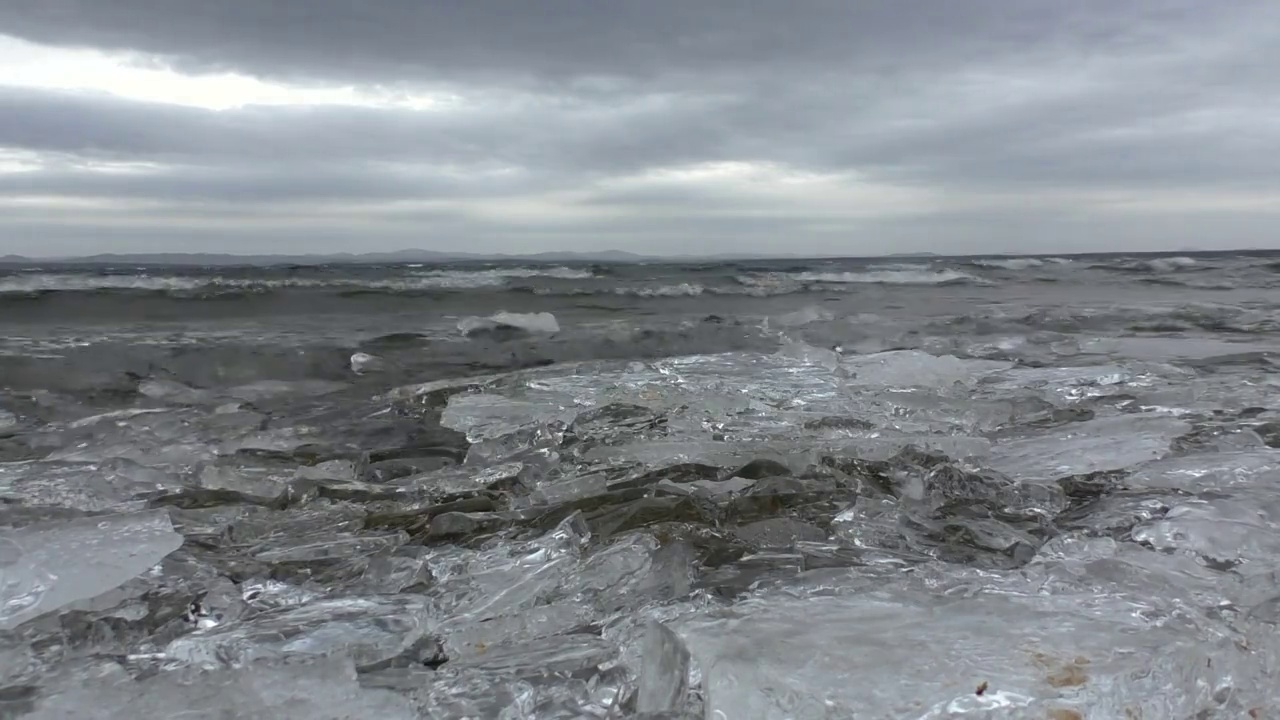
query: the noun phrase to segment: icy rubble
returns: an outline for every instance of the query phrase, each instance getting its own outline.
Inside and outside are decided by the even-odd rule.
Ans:
[[[431,638],[430,605],[421,596],[393,596],[373,598],[318,599],[298,606],[271,610],[237,623],[194,632],[172,641],[165,650],[166,655],[178,661],[209,668],[245,666],[259,660],[288,658],[298,656],[326,656],[340,653],[351,658],[358,667],[373,667],[401,659],[407,664],[422,664],[436,656],[439,650]]]
[[[37,519],[54,507],[117,512],[147,504],[168,509],[18,526],[0,532],[0,569],[24,567],[23,583],[7,584],[0,660],[22,684],[0,688],[46,717],[198,714],[203,711],[279,717],[718,718],[930,718],[1239,717],[1278,700],[1270,689],[1280,658],[1268,623],[1279,622],[1280,512],[1269,489],[1278,463],[1262,442],[1259,413],[1201,412],[1203,400],[1158,406],[1190,382],[1186,369],[1122,361],[1058,369],[895,349],[862,357],[791,342],[776,354],[730,353],[638,362],[587,362],[401,388],[353,410],[315,404],[290,425],[279,407],[215,403],[171,386],[153,388],[165,412],[108,416],[60,431],[75,442],[52,460],[0,467],[0,496]],[[87,539],[78,573],[96,582],[59,595],[64,576],[13,538],[100,523],[138,548],[137,557]],[[57,693],[36,684],[64,646],[93,660]],[[242,396],[277,403],[299,390],[265,385]],[[1230,382],[1196,377],[1220,397],[1234,397]],[[193,447],[212,427],[222,443]]]

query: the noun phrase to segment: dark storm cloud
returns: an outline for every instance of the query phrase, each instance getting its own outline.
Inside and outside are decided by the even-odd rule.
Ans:
[[[0,28],[37,42],[147,51],[179,58],[193,66],[307,77],[386,81],[491,77],[503,82],[512,78],[567,78],[597,75],[648,78],[672,72],[743,71],[799,64],[856,64],[866,71],[894,74],[903,67],[944,69],[959,61],[987,61],[1007,53],[1114,48],[1159,39],[1165,32],[1211,28],[1217,16],[1230,16],[1232,4],[1179,0],[1150,3],[1097,0],[985,0],[909,2],[898,0],[797,0],[791,3],[772,0],[615,0],[544,0],[536,3],[517,0],[384,0],[362,3],[345,0],[223,0],[5,0],[0,3]]]
[[[0,147],[38,152],[41,168],[0,175],[0,199],[57,196],[174,204],[170,211],[137,215],[140,225],[179,221],[201,204],[256,216],[274,205],[424,201],[529,201],[553,193],[582,213],[533,223],[521,211],[504,221],[491,212],[424,210],[421,221],[444,223],[452,234],[518,244],[585,237],[678,244],[684,238],[765,243],[783,236],[822,242],[841,227],[861,238],[929,243],[940,233],[987,239],[1005,249],[1037,222],[1056,230],[1029,234],[1066,243],[1090,212],[1073,200],[1098,191],[1208,193],[1280,188],[1280,44],[1273,41],[1280,5],[1249,2],[1052,0],[705,2],[552,0],[537,3],[304,0],[205,2],[187,0],[0,0],[1,32],[45,44],[136,52],[185,71],[228,70],[287,81],[371,84],[417,92],[455,93],[459,101],[424,111],[392,107],[294,106],[207,110],[78,93],[0,86]],[[656,171],[723,160],[763,164],[922,193],[991,196],[971,211],[923,206],[914,220],[889,212],[882,221],[805,218],[814,208],[804,202],[761,208],[762,197],[730,182],[690,185],[653,179]],[[1260,234],[1267,218],[1231,223],[1203,215],[1176,228],[1230,227]],[[399,216],[369,218],[387,242],[402,241]],[[1110,219],[1115,232],[1146,244],[1142,224]],[[153,163],[127,172],[102,172],[94,162]],[[72,217],[63,228],[93,223]],[[263,234],[284,243],[287,231]]]

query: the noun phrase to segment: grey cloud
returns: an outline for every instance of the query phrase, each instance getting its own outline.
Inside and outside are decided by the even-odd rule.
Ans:
[[[719,71],[734,73],[788,65],[855,63],[869,71],[894,73],[902,67],[941,68],[1039,48],[1060,46],[1119,47],[1190,26],[1203,29],[1245,7],[1235,2],[1207,4],[1193,0],[1170,0],[1160,3],[1035,0],[992,0],[904,2],[897,0],[798,0],[791,2],[720,0],[620,0],[604,3],[591,0],[472,0],[460,2],[309,0],[301,2],[170,0],[5,0],[0,3],[0,26],[10,33],[42,42],[141,50],[171,56],[198,68],[241,68],[252,72],[307,77],[420,81],[486,78],[562,79],[603,75],[645,79],[668,73]]]
[[[139,229],[159,217],[199,217],[199,205],[264,214],[273,206],[418,200],[458,201],[452,211],[424,210],[417,221],[454,236],[515,246],[588,242],[658,244],[807,242],[815,248],[854,242],[853,253],[888,242],[924,245],[950,233],[956,248],[1008,247],[1020,235],[1068,245],[1111,231],[1142,245],[1217,226],[1226,244],[1254,242],[1275,218],[1230,219],[1203,213],[1174,222],[1093,217],[1079,206],[1023,208],[1020,193],[1064,198],[1089,191],[1217,191],[1280,187],[1280,130],[1272,98],[1280,94],[1280,46],[1271,40],[1280,7],[1241,0],[1144,2],[1027,0],[921,1],[637,1],[455,2],[308,0],[202,2],[184,0],[0,0],[0,29],[37,42],[155,53],[182,69],[235,69],[259,76],[456,91],[463,103],[436,111],[346,107],[253,107],[216,112],[73,93],[0,87],[0,146],[37,151],[49,164],[41,171],[0,176],[0,197],[59,195],[173,203],[171,208],[138,218]],[[646,172],[704,161],[766,161],[939,193],[982,193],[1008,198],[1004,207],[961,214],[842,221],[831,227],[785,205],[756,213],[758,200],[724,187],[687,189],[637,180]],[[572,191],[583,217],[531,226],[475,215],[467,201],[532,198],[551,191]],[[395,245],[412,239],[414,216],[370,213],[370,236]],[[153,162],[160,167],[143,174],[97,174],[82,167],[87,159]],[[68,239],[92,224],[87,214],[48,225]],[[287,230],[243,227],[279,243],[295,242]]]
[[[253,107],[219,112],[87,95],[0,87],[0,145],[52,152],[176,161],[229,159],[262,163],[309,161],[321,156],[333,161],[424,162],[441,166],[486,164],[616,172],[703,157],[716,144],[710,127],[698,132],[702,100],[695,98],[657,108],[629,106],[626,97],[595,105],[559,103],[535,97],[524,103],[502,103],[435,112],[336,106],[292,107]]]

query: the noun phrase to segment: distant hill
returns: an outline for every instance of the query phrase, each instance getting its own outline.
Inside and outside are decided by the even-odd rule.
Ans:
[[[241,255],[221,253],[181,253],[103,254],[76,257],[34,258],[10,254],[0,257],[0,265],[17,266],[48,265],[113,266],[240,266],[366,264],[411,264],[517,262],[554,263],[708,262],[847,260],[998,258],[1023,257],[1154,257],[1184,255],[1203,257],[1238,255],[1272,257],[1280,255],[1280,250],[1251,249],[1239,250],[1087,253],[1065,253],[946,255],[929,252],[921,252],[866,256],[812,256],[781,254],[747,254],[727,253],[708,255],[650,256],[616,250],[593,252],[550,252],[526,254],[499,254],[453,253],[416,249],[407,249],[393,252],[288,255],[283,254]]]
[[[24,265],[33,264],[229,266],[234,265],[316,265],[353,263],[382,264],[508,261],[559,262],[635,262],[649,258],[628,252],[612,250],[592,253],[555,252],[520,255],[461,253],[447,253],[425,250],[409,249],[400,251],[356,254],[350,253],[294,255],[279,254],[243,255],[219,253],[159,253],[121,254],[109,253],[75,257],[33,258],[15,255],[0,256],[0,264]]]

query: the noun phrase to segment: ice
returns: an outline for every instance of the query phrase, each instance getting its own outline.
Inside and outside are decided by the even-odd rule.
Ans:
[[[215,465],[207,465],[201,469],[197,478],[199,487],[211,490],[219,490],[235,492],[248,499],[264,501],[276,498],[286,489],[288,476],[270,468],[262,467]]]
[[[267,611],[249,619],[195,632],[175,640],[164,651],[174,660],[209,668],[238,667],[260,660],[307,656],[322,656],[340,653],[351,656],[359,667],[374,666],[404,657],[407,662],[424,662],[436,653],[430,637],[433,622],[430,603],[421,596],[405,595],[370,598],[319,599],[299,606]]]
[[[62,523],[97,523],[142,507],[166,506],[183,545],[133,577],[0,633],[0,717],[28,711],[114,716],[345,717],[662,720],[781,718],[1247,718],[1275,707],[1274,678],[1280,670],[1280,416],[1275,358],[1261,349],[1277,326],[1263,286],[1219,296],[1218,307],[1188,309],[1181,288],[1165,303],[1137,303],[1140,288],[1086,301],[1056,285],[935,288],[940,299],[892,287],[801,288],[792,272],[785,297],[731,303],[711,274],[701,279],[708,307],[673,301],[652,313],[599,314],[619,300],[597,281],[601,296],[575,309],[571,334],[553,316],[504,313],[484,318],[426,317],[411,303],[355,325],[292,315],[282,343],[260,321],[239,329],[225,313],[168,326],[156,346],[124,329],[70,370],[75,390],[9,392],[0,403],[18,419],[0,438],[0,565],[9,616],[34,607],[89,563],[30,563],[30,547],[11,538]],[[537,309],[554,307],[563,282],[534,289]],[[206,331],[231,342],[224,348],[178,347]],[[377,385],[412,376],[431,382],[391,390]],[[26,388],[44,380],[5,360]],[[459,378],[475,367],[523,370]],[[641,282],[674,288],[687,277]]]
[[[99,423],[112,420],[121,421],[140,416],[170,412],[164,408],[129,408],[94,415],[82,418],[69,423],[68,427],[74,429],[86,428]]]
[[[1076,423],[1047,434],[997,443],[993,448],[989,463],[992,468],[1015,478],[1048,480],[1070,476],[1125,468],[1168,455],[1174,439],[1190,431],[1191,426],[1185,422],[1168,417],[1151,415],[1123,415],[1096,419],[1082,423]]]
[[[346,387],[343,383],[314,380],[301,381],[263,380],[257,382],[233,387],[224,391],[227,396],[246,402],[258,402],[276,397],[290,395],[312,397],[317,397],[338,391]]]
[[[829,321],[835,318],[831,311],[812,305],[808,305],[801,309],[772,318],[773,322],[782,327],[799,327],[821,321]]]
[[[636,709],[638,713],[676,713],[686,705],[689,677],[690,655],[681,638],[660,622],[651,622],[648,626],[644,643],[644,663],[641,669]]]
[[[138,391],[141,395],[156,400],[188,405],[195,405],[207,403],[213,399],[207,391],[198,390],[178,382],[170,380],[158,379],[148,379],[139,383]]]
[[[17,416],[13,413],[7,410],[0,408],[0,432],[5,432],[17,426],[18,422]]]
[[[228,720],[232,718],[271,718],[275,720],[352,720],[356,718],[376,718],[380,720],[415,720],[419,717],[407,700],[387,690],[362,688],[349,658],[327,658],[279,665],[259,664],[241,669],[216,671],[181,670],[163,673],[141,681],[108,677],[86,686],[69,686],[41,701],[35,712],[25,716],[35,720],[117,720],[121,718],[181,718],[185,720]]]
[[[741,603],[733,610],[689,619],[677,627],[702,667],[708,718],[743,720],[857,718],[1054,717],[1134,717],[1189,718],[1227,704],[1238,711],[1261,704],[1271,686],[1270,674],[1256,656],[1227,638],[1201,637],[1178,623],[1152,623],[1125,611],[1123,603],[1073,597],[986,593],[948,598],[891,590],[866,593],[795,597],[780,593]]]
[[[469,317],[458,321],[458,329],[464,335],[471,335],[479,332],[507,328],[534,333],[554,334],[560,331],[560,327],[554,315],[546,312],[522,314],[501,311],[487,318]]]
[[[352,372],[359,375],[380,371],[385,368],[385,363],[381,357],[361,352],[357,352],[352,355],[349,360],[349,366]]]
[[[510,436],[515,444],[504,453],[485,452],[486,463],[510,460],[517,448],[529,449],[529,442],[515,434],[577,423],[576,419],[613,407],[632,407],[647,412],[654,449],[634,448],[642,455],[660,451],[655,444],[686,441],[704,446],[694,456],[718,453],[706,444],[740,441],[755,445],[772,438],[792,445],[802,435],[809,441],[813,436],[802,431],[805,425],[843,416],[871,428],[879,422],[922,443],[951,441],[939,434],[960,435],[995,426],[1009,418],[1007,407],[973,409],[966,404],[975,382],[993,372],[1009,367],[1009,363],[934,356],[910,350],[840,359],[835,352],[793,343],[776,354],[735,353],[679,357],[624,366],[599,364],[593,373],[583,366],[514,374],[500,382],[481,380],[482,391],[452,395],[442,418],[443,425],[467,433],[472,443]],[[616,448],[619,461],[630,449],[592,446],[583,457],[597,457]],[[628,428],[626,438],[634,441],[640,433]],[[915,391],[883,395],[882,389]],[[874,441],[892,443],[889,438],[869,438]],[[626,424],[614,423],[612,433]]]
[[[931,388],[944,389],[957,384],[971,384],[983,377],[1011,367],[1011,363],[1002,361],[980,360],[964,360],[951,356],[936,356],[915,350],[885,352],[848,358],[843,363],[843,370],[850,375],[850,383],[860,386],[878,386],[898,388]]]
[[[181,477],[161,469],[145,467],[124,458],[94,464],[73,464],[32,462],[0,464],[0,497],[6,501],[34,505],[65,507],[92,512],[110,510],[125,511],[143,509],[144,502],[136,498],[148,493],[181,486]]]
[[[1252,562],[1275,565],[1280,557],[1280,498],[1248,498],[1234,499],[1214,498],[1207,500],[1192,500],[1175,505],[1162,517],[1132,530],[1132,540],[1166,552],[1186,552],[1220,564]]]
[[[538,427],[556,421],[566,423],[574,418],[580,410],[572,406],[574,399],[570,396],[552,397],[548,396],[525,400],[512,400],[501,396],[486,394],[453,395],[442,417],[441,424],[445,427],[466,432],[469,441],[474,442],[505,436],[522,429]]]
[[[12,629],[29,620],[112,590],[155,565],[181,545],[183,537],[174,531],[167,513],[162,510],[84,518],[65,522],[53,522],[0,531],[0,554],[3,573],[0,580],[0,630]]]
[[[1262,450],[1250,452],[1222,452],[1162,459],[1139,466],[1124,481],[1126,487],[1175,490],[1198,493],[1210,490],[1226,491],[1236,488],[1280,485],[1280,450]]]

